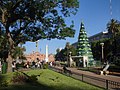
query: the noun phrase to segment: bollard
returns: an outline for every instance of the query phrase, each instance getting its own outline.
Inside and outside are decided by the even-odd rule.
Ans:
[[[106,90],[108,90],[108,80],[106,80]]]
[[[83,80],[83,73],[82,75],[82,82]]]

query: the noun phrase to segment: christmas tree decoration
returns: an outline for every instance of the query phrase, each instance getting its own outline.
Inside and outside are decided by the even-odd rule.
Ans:
[[[87,65],[88,66],[92,66],[93,65],[93,61],[94,61],[92,52],[90,44],[88,39],[87,34],[85,30],[85,28],[83,22],[81,22],[81,25],[78,39],[77,48],[77,56],[80,56],[85,57],[83,56],[88,57],[88,60],[86,60],[87,62],[86,61]]]

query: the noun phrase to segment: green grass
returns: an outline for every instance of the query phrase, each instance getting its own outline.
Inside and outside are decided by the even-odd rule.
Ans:
[[[25,72],[26,74],[31,75],[41,75],[37,77],[38,79],[38,83],[36,84],[20,84],[22,85],[15,84],[17,85],[9,83],[10,85],[8,87],[4,88],[0,88],[0,90],[29,90],[27,89],[32,90],[36,90],[34,89],[39,90],[103,90],[103,89],[87,84],[74,79],[60,74],[50,70],[46,69],[41,69],[43,70],[32,70]],[[10,82],[11,76],[12,78],[12,73],[10,74],[10,73],[2,76],[5,76],[7,81]]]

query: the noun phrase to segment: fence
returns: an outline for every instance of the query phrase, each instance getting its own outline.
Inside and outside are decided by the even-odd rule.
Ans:
[[[113,81],[109,80],[96,77],[82,74],[72,71],[71,74],[72,72],[71,76],[68,72],[66,75],[69,75],[71,77],[79,80],[85,82],[96,86],[101,87],[108,90],[120,90],[120,82]],[[60,72],[58,73],[64,74],[62,69],[54,67],[50,67],[50,69],[52,69],[53,71]]]

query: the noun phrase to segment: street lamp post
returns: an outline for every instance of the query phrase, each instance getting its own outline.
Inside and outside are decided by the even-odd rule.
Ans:
[[[72,64],[71,55],[72,52],[70,50],[69,55],[69,66],[71,67]]]
[[[102,57],[101,62],[105,63],[104,62],[104,43],[100,43],[100,44],[102,48]]]
[[[72,53],[71,51],[69,52],[70,54],[71,57],[71,53]]]
[[[67,65],[69,68],[69,56],[68,47],[66,47],[67,51],[66,54],[67,52]]]

